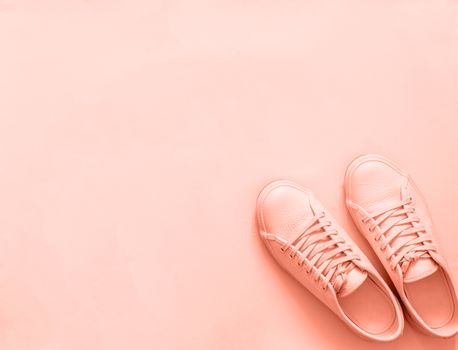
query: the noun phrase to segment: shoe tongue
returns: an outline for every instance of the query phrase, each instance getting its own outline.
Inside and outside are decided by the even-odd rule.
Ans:
[[[283,232],[289,233],[286,236],[290,239],[293,237],[295,237],[303,231],[307,222],[309,221],[311,217],[315,216],[317,213],[310,202],[309,200],[307,204],[298,208],[290,208],[289,212],[292,218],[298,218],[295,220],[290,220],[289,224],[287,228],[283,227]],[[368,275],[357,267],[355,267],[347,274],[347,278],[344,284],[338,293],[340,297],[348,295],[358,288],[365,280]],[[317,245],[319,246],[325,242],[318,242]]]
[[[409,267],[404,276],[404,282],[407,283],[415,282],[431,275],[438,270],[438,265],[429,256],[425,258],[421,258],[415,262],[411,262]]]
[[[347,278],[344,284],[338,293],[339,297],[344,297],[349,295],[353,292],[359,287],[363,284],[367,277],[367,273],[361,270],[357,267],[356,267],[350,271],[347,275]]]
[[[417,281],[430,275],[437,271],[438,266],[427,253],[426,256],[422,257],[416,261],[411,262],[408,269],[404,274],[404,282],[407,283]],[[400,202],[404,196],[403,197],[402,191],[395,191],[386,194],[388,195],[381,201],[375,201],[372,203],[367,203],[366,207],[369,213],[372,212],[377,211]],[[413,233],[412,234],[399,236],[392,241],[390,245],[393,246],[401,246],[413,238],[417,236],[417,234]],[[390,231],[394,231],[399,232],[410,227],[409,223],[404,225],[395,225]],[[381,226],[387,226],[396,221],[399,220],[399,217],[389,217]]]

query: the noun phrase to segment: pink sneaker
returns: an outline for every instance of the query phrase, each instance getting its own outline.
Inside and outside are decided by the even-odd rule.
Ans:
[[[399,294],[412,321],[425,333],[443,337],[451,337],[457,333],[458,325],[456,312],[457,304],[456,292],[445,261],[436,246],[430,217],[423,199],[410,177],[388,160],[378,155],[367,155],[354,160],[348,168],[345,180],[346,203],[356,225],[366,238],[385,267]]]
[[[260,235],[271,253],[280,265],[344,321],[353,331],[362,336],[373,340],[388,341],[395,339],[402,333],[404,322],[401,308],[396,298],[372,265],[348,235],[335,221],[327,211],[317,200],[311,192],[287,181],[276,181],[264,188],[258,198],[257,213]]]

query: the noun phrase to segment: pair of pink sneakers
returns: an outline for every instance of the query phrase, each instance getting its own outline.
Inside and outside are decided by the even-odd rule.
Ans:
[[[309,190],[287,181],[276,181],[264,188],[258,198],[257,213],[260,234],[269,250],[280,265],[343,320],[353,331],[366,338],[381,341],[389,341],[401,336],[404,325],[403,312],[396,297],[362,251]],[[409,319],[424,333],[441,337],[452,337],[458,332],[457,308],[457,296],[447,265],[436,244],[430,217],[421,194],[409,176],[387,159],[376,155],[367,155],[354,160],[348,168],[345,177],[345,190],[347,207],[357,227],[370,244],[385,268],[395,287]]]

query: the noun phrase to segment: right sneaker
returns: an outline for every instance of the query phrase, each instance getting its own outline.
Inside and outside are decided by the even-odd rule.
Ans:
[[[381,341],[389,341],[401,336],[404,324],[402,310],[394,295],[364,254],[310,191],[288,181],[275,181],[264,188],[257,199],[257,215],[260,234],[269,251],[281,266],[337,315],[352,330],[366,339]]]
[[[345,180],[346,203],[356,225],[368,241],[384,266],[395,286],[407,312],[407,315],[420,330],[427,334],[445,338],[453,336],[458,332],[458,301],[453,281],[445,260],[438,247],[429,213],[421,194],[409,176],[388,159],[378,155],[365,155],[354,160],[347,169]]]

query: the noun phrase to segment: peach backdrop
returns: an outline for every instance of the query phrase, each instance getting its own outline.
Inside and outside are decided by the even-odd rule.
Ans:
[[[146,349],[263,349],[457,349],[456,340],[439,340],[422,335],[407,325],[404,336],[392,344],[371,344],[353,335],[338,319],[276,266],[257,237],[254,212],[256,194],[271,179],[288,178],[310,187],[373,258],[344,210],[342,180],[346,164],[360,153],[377,152],[390,157],[412,174],[429,202],[438,234],[455,274],[458,269],[458,0],[319,0],[213,1],[79,0],[0,0],[0,346],[1,350]]]

